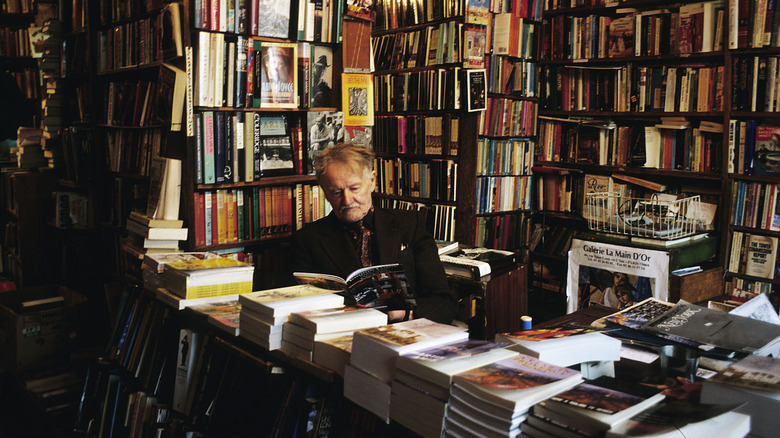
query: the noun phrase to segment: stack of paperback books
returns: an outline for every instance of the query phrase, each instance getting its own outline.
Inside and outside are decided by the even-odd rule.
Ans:
[[[546,362],[561,366],[567,367],[584,363],[613,361],[620,361],[621,341],[600,332],[585,328],[561,326],[557,327],[496,334],[495,340],[512,344],[511,349],[537,358]]]
[[[312,361],[316,364],[331,370],[335,372],[343,378],[346,366],[349,362],[352,350],[353,332],[349,334],[334,338],[315,341],[314,350],[312,356]]]
[[[387,315],[379,310],[371,308],[361,308],[350,306],[344,306],[336,308],[321,309],[291,313],[288,321],[284,323],[281,350],[293,356],[306,360],[312,360],[312,355],[315,345],[315,341],[342,337],[350,334],[356,330],[378,326],[387,324]]]
[[[469,339],[468,333],[464,328],[443,324],[422,318],[356,331],[353,336],[352,350],[350,361],[345,367],[344,380],[344,396],[373,413],[386,422],[390,420],[391,384],[395,376],[397,359],[400,355],[436,346]]]
[[[288,321],[290,314],[294,311],[303,311],[343,306],[344,298],[327,289],[323,289],[310,285],[297,285],[287,287],[251,292],[239,295],[238,299],[242,306],[239,318],[241,327],[240,336],[268,350],[276,350],[281,348],[284,323]]]
[[[458,374],[454,375],[445,428],[456,436],[483,436],[487,433],[497,436],[516,436],[519,432],[521,423],[526,419],[529,409],[534,405],[554,395],[569,389],[583,381],[579,371],[553,365],[523,354],[502,360]]]
[[[183,228],[183,220],[177,219],[157,219],[148,217],[137,212],[131,212],[127,220],[126,225],[128,235],[125,241],[125,247],[135,253],[139,254],[139,258],[143,258],[143,254],[152,253],[166,253],[179,252],[179,242],[187,239],[188,232],[188,228]]]
[[[144,288],[148,290],[155,290],[158,288],[165,288],[165,284],[163,280],[163,275],[164,268],[167,263],[220,257],[218,254],[211,252],[172,252],[170,253],[148,253],[144,255],[141,267]]]
[[[664,399],[660,389],[653,386],[643,385],[633,378],[621,378],[601,377],[597,379],[582,383],[535,405],[531,413],[521,427],[522,431],[528,435],[535,436],[545,432],[557,436],[571,435],[572,432],[582,437],[596,437],[603,436],[605,432],[627,420],[631,417]]]
[[[395,378],[392,383],[390,409],[390,418],[421,436],[442,436],[449,398],[450,387],[453,375],[503,359],[516,356],[517,352],[506,349],[509,344],[492,342],[481,340],[466,340],[434,347],[402,355],[397,360]]]
[[[206,317],[207,323],[215,326],[229,334],[234,336],[238,336],[240,332],[240,315],[241,305],[238,301],[238,297],[236,296],[224,300],[211,303],[206,303],[190,306],[190,309],[199,314]]]
[[[213,258],[188,260],[172,262],[165,264],[163,272],[163,280],[167,291],[180,298],[185,299],[204,298],[240,294],[253,291],[254,265],[227,257]]]

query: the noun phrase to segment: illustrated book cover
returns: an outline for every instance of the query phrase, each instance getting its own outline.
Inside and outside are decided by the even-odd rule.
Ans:
[[[255,78],[254,99],[254,106],[262,108],[297,108],[298,80],[297,76],[298,70],[296,65],[297,57],[297,43],[269,42],[264,41],[260,45],[259,51],[255,56],[255,71],[259,73]]]
[[[374,122],[373,81],[373,76],[369,73],[365,74],[361,73],[342,73],[342,107],[345,109],[344,114],[344,124],[348,126],[373,126]]]
[[[296,272],[292,274],[299,284],[310,284],[325,289],[341,292],[345,297],[346,304],[361,307],[375,308],[383,310],[405,309],[414,302],[403,267],[399,264],[386,264],[362,268],[352,272],[346,279],[330,274]]]

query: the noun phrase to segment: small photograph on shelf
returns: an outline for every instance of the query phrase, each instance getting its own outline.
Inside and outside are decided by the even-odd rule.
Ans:
[[[467,92],[468,104],[467,109],[469,112],[482,111],[486,109],[486,69],[470,69],[466,70],[467,78]]]
[[[297,43],[289,43],[263,42],[260,51],[261,72],[259,81],[260,89],[260,108],[297,108]]]
[[[342,107],[346,109],[344,116],[344,124],[351,126],[373,126],[373,121],[374,117],[373,110],[373,76],[370,74],[364,74],[342,73]]]
[[[346,13],[347,17],[351,17],[363,20],[371,21],[375,21],[375,13],[373,9],[374,1],[372,0],[346,0],[347,5],[347,9]]]
[[[755,152],[753,166],[753,175],[780,175],[780,126],[761,125],[756,128],[755,143]]]
[[[311,86],[310,94],[311,98],[310,107],[314,108],[333,107],[333,91],[332,87],[333,79],[333,48],[326,46],[313,45],[312,49]]]
[[[623,309],[650,297],[666,301],[668,297],[669,273],[669,254],[665,252],[598,242],[573,239],[568,259],[567,292],[567,313],[573,312],[594,302],[618,309]]]
[[[258,30],[257,35],[263,37],[288,38],[290,35],[290,22],[291,0],[258,0],[258,2],[253,4],[252,11],[263,11],[258,20]],[[257,8],[253,7],[257,4]]]
[[[344,114],[338,111],[309,111],[307,114],[308,144],[307,163],[307,170],[309,174],[314,174],[313,165],[314,159],[322,150],[339,142],[345,141]]]

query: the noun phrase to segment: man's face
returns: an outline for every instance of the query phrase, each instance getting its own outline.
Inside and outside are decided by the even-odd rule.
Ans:
[[[375,187],[376,171],[369,172],[361,170],[355,171],[347,163],[333,162],[328,165],[328,169],[321,179],[321,186],[327,199],[333,208],[334,213],[342,222],[352,223],[362,219],[368,212],[373,204],[371,195]]]

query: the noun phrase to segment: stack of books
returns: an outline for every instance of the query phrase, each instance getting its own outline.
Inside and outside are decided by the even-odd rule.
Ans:
[[[466,340],[434,347],[402,355],[397,360],[395,378],[392,383],[390,410],[390,418],[421,436],[442,436],[449,398],[450,387],[453,375],[503,359],[516,356],[517,352],[506,349],[509,344],[492,342],[481,340]]]
[[[16,155],[18,167],[22,169],[38,168],[47,166],[47,161],[44,155],[42,146],[43,138],[43,130],[39,128],[23,127],[17,128],[17,142]]]
[[[390,421],[391,385],[395,377],[397,359],[400,355],[436,346],[469,339],[468,333],[464,328],[443,324],[421,318],[367,329],[359,330],[354,333],[350,362],[345,366],[344,381],[344,396],[373,413],[386,422]]]
[[[143,254],[152,253],[166,253],[179,252],[179,242],[187,239],[188,232],[188,228],[183,228],[183,220],[177,219],[161,219],[151,218],[137,212],[131,212],[126,223],[126,227],[128,235],[125,241],[125,247],[137,254],[139,258],[143,258]]]
[[[335,372],[343,378],[345,373],[346,366],[349,362],[352,350],[353,332],[349,334],[333,338],[315,341],[314,350],[312,356],[312,362]]]
[[[483,436],[487,433],[498,436],[516,436],[519,432],[521,423],[526,419],[529,409],[536,404],[554,395],[569,389],[583,381],[580,372],[575,370],[550,364],[527,355],[519,355],[454,375],[446,422],[447,431],[459,436]]]
[[[536,436],[540,431],[557,436],[571,435],[572,432],[582,437],[594,437],[603,436],[607,431],[646,409],[660,402],[665,397],[659,388],[649,385],[644,385],[633,378],[621,378],[601,377],[597,379],[582,383],[535,405],[521,429],[526,434]]]
[[[315,346],[315,341],[342,337],[350,334],[356,330],[384,325],[388,323],[386,314],[376,309],[370,308],[362,308],[350,306],[344,306],[336,308],[321,309],[291,313],[288,321],[284,323],[283,329],[281,350],[293,356],[306,360],[312,360]]]
[[[579,365],[584,377],[593,379],[599,376],[589,373],[590,370],[601,370],[614,377],[614,362],[620,360],[622,341],[597,331],[586,328],[561,326],[556,327],[495,334],[495,341],[512,344],[510,349],[536,358],[555,365],[567,367]],[[597,366],[590,366],[590,364],[600,364]]]
[[[288,321],[290,314],[294,311],[303,311],[344,306],[344,297],[329,290],[310,285],[297,285],[287,287],[251,292],[239,295],[238,299],[242,306],[239,318],[241,330],[240,336],[268,350],[274,350],[281,349],[284,323]]]
[[[182,299],[205,298],[240,294],[252,291],[254,275],[254,265],[227,257],[219,257],[215,258],[198,259],[172,262],[165,264],[162,275],[166,290],[172,294]]]
[[[218,253],[208,252],[173,252],[171,253],[154,253],[144,254],[141,266],[143,285],[146,290],[154,291],[159,288],[166,288],[165,284],[163,280],[163,273],[166,263],[219,257]]]

